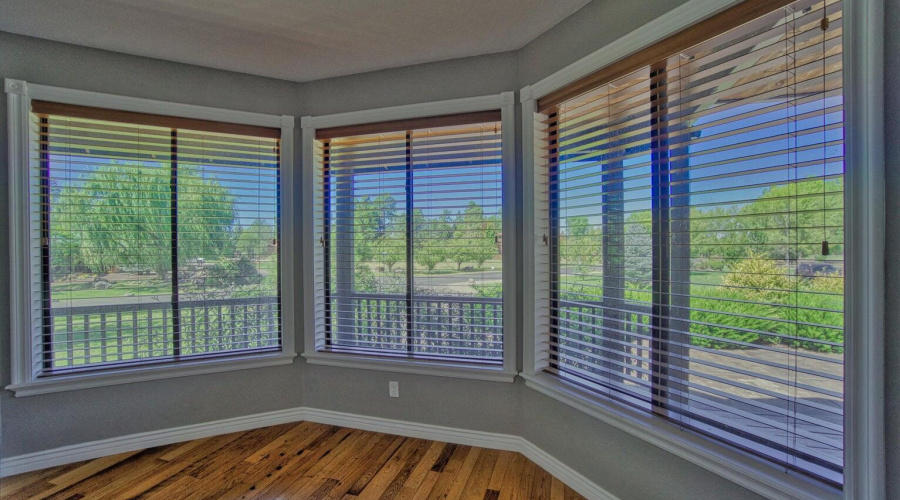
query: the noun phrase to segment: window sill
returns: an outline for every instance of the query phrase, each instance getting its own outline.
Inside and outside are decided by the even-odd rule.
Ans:
[[[14,392],[16,397],[28,396],[138,382],[256,368],[291,364],[297,353],[278,352],[265,354],[251,354],[240,356],[232,356],[213,359],[194,360],[162,364],[119,368],[89,373],[69,374],[43,378],[23,383],[10,385],[5,388]]]
[[[786,470],[751,454],[732,448],[663,420],[606,399],[578,386],[547,374],[523,375],[527,386],[541,393],[633,435],[766,497],[774,499],[835,500],[843,498],[843,493],[838,489],[797,473]]]
[[[389,359],[372,356],[326,352],[314,352],[301,355],[311,364],[360,369],[404,373],[478,380],[509,383],[513,382],[518,372],[506,370],[500,366],[484,366],[436,361],[409,359]]]

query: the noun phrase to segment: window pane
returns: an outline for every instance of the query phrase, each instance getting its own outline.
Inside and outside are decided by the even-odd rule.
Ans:
[[[146,360],[164,360],[197,354],[275,347],[279,346],[277,242],[277,142],[271,139],[203,133],[124,123],[51,115],[34,115],[33,130],[35,141],[32,172],[33,228],[42,253],[39,282],[42,329],[35,369],[40,374]]]
[[[326,291],[326,346],[338,350],[421,357],[457,358],[498,363],[502,358],[501,242],[500,137],[499,123],[493,122],[326,139],[318,143],[324,174],[325,229],[328,260]]]

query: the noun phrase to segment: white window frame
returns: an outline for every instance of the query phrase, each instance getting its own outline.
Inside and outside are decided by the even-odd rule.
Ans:
[[[503,382],[513,382],[517,374],[516,361],[516,264],[515,245],[504,245],[502,254],[503,310],[503,363],[498,366],[480,365],[472,363],[406,358],[398,358],[328,352],[316,350],[322,338],[323,311],[316,311],[315,300],[317,292],[324,285],[322,276],[317,276],[315,269],[316,252],[322,251],[316,244],[322,236],[315,221],[322,215],[322,207],[317,206],[316,187],[315,129],[482,111],[501,110],[502,192],[502,230],[505,241],[516,241],[515,205],[515,101],[513,92],[504,92],[499,94],[318,116],[301,118],[303,148],[302,171],[302,213],[316,215],[304,217],[302,223],[302,256],[305,336],[303,357],[312,364]]]
[[[844,489],[840,490],[664,420],[622,405],[541,371],[536,354],[547,334],[545,294],[536,288],[541,279],[536,262],[547,252],[542,237],[548,214],[539,183],[535,183],[535,115],[537,99],[576,80],[736,4],[742,0],[691,0],[550,76],[521,90],[523,143],[523,199],[524,215],[523,268],[523,376],[527,386],[722,476],[770,499],[815,499],[882,500],[886,497],[883,404],[884,373],[883,342],[884,283],[883,278],[884,246],[883,26],[884,0],[843,0],[844,24],[845,194],[845,237],[856,244],[848,246],[845,257],[845,330],[852,333],[845,341],[845,442]]]
[[[14,391],[16,397],[159,379],[288,364],[296,357],[294,342],[294,306],[293,261],[293,141],[294,117],[245,112],[62,88],[31,83],[21,80],[5,79],[4,88],[7,95],[10,239],[10,307],[11,383],[6,389]],[[30,243],[31,204],[29,192],[29,153],[32,141],[30,129],[31,99],[128,111],[276,128],[281,129],[281,248],[280,265],[282,276],[288,279],[281,279],[281,348],[279,352],[228,355],[217,358],[164,362],[37,378],[32,371],[33,346],[31,340],[33,325],[31,296],[34,279],[30,272],[34,257]]]

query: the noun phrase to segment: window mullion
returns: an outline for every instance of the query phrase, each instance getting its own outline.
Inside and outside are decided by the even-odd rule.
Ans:
[[[330,141],[326,140],[322,142],[323,186],[323,231],[320,243],[323,247],[324,285],[324,338],[326,346],[330,346],[332,342],[332,315],[331,244],[332,210],[330,164]]]
[[[652,313],[651,317],[652,331],[651,354],[653,407],[655,412],[668,415],[668,371],[670,275],[670,255],[669,170],[666,122],[665,115],[667,104],[666,83],[666,60],[651,66],[650,77],[657,80],[651,84],[650,109],[650,138],[652,170]]]
[[[559,108],[555,108],[547,114],[555,120],[549,124],[550,130],[548,137],[549,159],[548,171],[550,188],[548,193],[549,215],[549,229],[550,235],[544,235],[544,243],[549,245],[549,270],[551,278],[549,282],[550,312],[550,334],[551,344],[559,344],[559,323],[561,275],[560,270],[560,236],[559,171],[559,127],[560,123]],[[549,349],[549,360],[550,366],[556,369],[560,368],[559,362],[558,349],[557,345],[551,345]]]
[[[53,327],[51,291],[50,229],[50,213],[51,209],[50,188],[49,124],[48,116],[41,116],[40,121],[40,201],[40,214],[41,228],[40,251],[42,284],[40,282],[42,302],[42,357],[44,370],[49,371],[53,369]]]
[[[178,188],[178,140],[177,129],[171,129],[170,150],[170,209],[171,221],[170,225],[171,237],[171,274],[173,321],[173,356],[177,357],[181,355],[181,336],[178,271]]]
[[[412,147],[411,140],[411,131],[407,130],[406,135],[406,171],[405,175],[406,221],[406,315],[407,341],[407,352],[411,354],[413,351],[413,326],[414,321],[413,312],[413,288],[414,284],[413,271],[414,258],[413,239],[413,175],[411,151]]]

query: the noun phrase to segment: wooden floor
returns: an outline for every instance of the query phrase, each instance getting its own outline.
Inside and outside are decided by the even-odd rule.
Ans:
[[[372,499],[518,499],[579,499],[583,498],[520,454],[403,437],[305,422],[225,435],[127,453],[0,479],[0,499],[100,500],[105,499],[323,499],[361,500]]]

